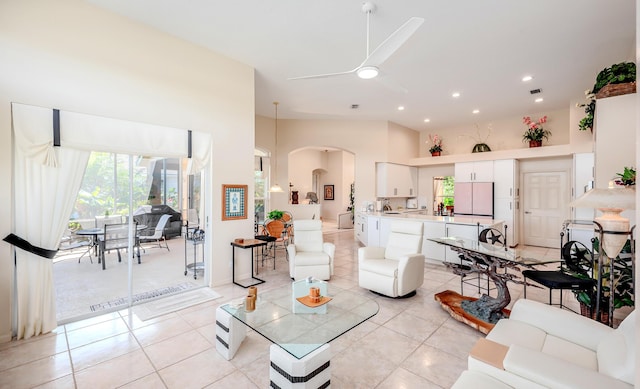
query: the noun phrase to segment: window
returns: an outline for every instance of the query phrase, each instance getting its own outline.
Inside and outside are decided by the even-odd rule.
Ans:
[[[454,205],[454,176],[445,176],[443,177],[433,177],[434,193],[434,202],[436,205],[442,203],[445,207]],[[437,210],[437,206],[433,208]]]

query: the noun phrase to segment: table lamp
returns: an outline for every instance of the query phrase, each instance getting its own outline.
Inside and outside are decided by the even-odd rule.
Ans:
[[[625,210],[635,209],[635,188],[616,186],[611,180],[607,189],[595,188],[590,190],[580,197],[572,201],[570,205],[574,207],[593,208],[600,210],[603,214],[593,219],[602,226],[603,232],[603,238],[602,247],[608,258],[616,258],[626,243],[630,229],[630,224],[629,219],[621,216],[620,213]]]

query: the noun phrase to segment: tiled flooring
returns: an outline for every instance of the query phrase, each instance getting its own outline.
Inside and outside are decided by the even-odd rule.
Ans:
[[[148,321],[142,322],[125,310],[62,326],[50,334],[23,341],[0,344],[0,388],[236,388],[267,388],[269,381],[268,355],[269,341],[250,331],[234,359],[227,361],[215,351],[215,307],[245,294],[246,290],[234,285],[214,288],[225,297]],[[426,264],[424,284],[413,298],[395,300],[378,296],[357,286],[357,244],[353,239],[353,229],[325,235],[325,240],[336,243],[335,273],[330,282],[376,299],[380,306],[379,314],[331,343],[332,358],[331,362],[332,388],[448,388],[466,367],[466,357],[473,343],[483,335],[453,319],[433,299],[433,294],[446,289],[459,291],[459,278],[438,264]],[[276,271],[272,270],[270,264],[260,269],[260,276],[268,281],[259,287],[265,289],[289,282],[288,265],[283,258],[279,258]],[[556,258],[559,250],[529,247],[524,250],[528,256]],[[547,291],[529,288],[527,297],[546,302]],[[521,287],[515,284],[510,288],[513,301],[520,297]],[[565,302],[574,301],[572,295],[565,295]]]

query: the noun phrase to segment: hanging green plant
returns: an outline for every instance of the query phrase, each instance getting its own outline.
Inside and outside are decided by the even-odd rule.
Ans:
[[[593,130],[596,99],[596,95],[609,85],[635,83],[636,79],[636,64],[633,62],[622,62],[624,63],[615,64],[600,71],[596,77],[596,81],[592,89],[585,92],[586,103],[578,104],[577,107],[584,107],[586,116],[579,122],[579,130]],[[607,97],[622,94],[635,92],[635,85],[623,89],[621,88],[619,92],[613,91],[602,96],[598,95],[597,97]]]

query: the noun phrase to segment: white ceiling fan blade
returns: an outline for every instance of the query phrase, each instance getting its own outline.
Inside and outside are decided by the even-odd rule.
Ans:
[[[388,77],[382,76],[380,77],[376,77],[376,81],[377,81],[384,86],[389,89],[395,92],[403,94],[407,94],[408,93],[408,89],[398,82]]]
[[[414,34],[424,21],[424,18],[412,17],[394,32],[371,53],[359,67],[368,66],[373,66],[378,67],[384,62],[396,51]]]
[[[323,74],[306,76],[302,76],[298,77],[288,78],[288,80],[293,80],[310,79],[325,78],[350,74],[354,73],[357,69],[353,69],[353,70],[342,72]]]

